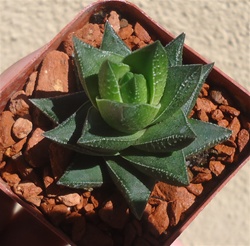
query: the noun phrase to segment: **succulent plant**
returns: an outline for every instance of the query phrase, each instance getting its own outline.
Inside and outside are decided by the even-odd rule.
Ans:
[[[131,51],[117,35],[107,21],[100,50],[91,46],[74,37],[74,60],[77,67],[79,77],[84,91],[59,97],[43,99],[32,99],[33,103],[58,125],[54,129],[47,131],[44,136],[71,149],[76,152],[69,167],[58,182],[60,185],[88,189],[100,186],[105,182],[113,182],[124,196],[133,214],[140,220],[155,183],[161,181],[175,185],[189,185],[189,180],[185,158],[200,151],[205,150],[226,139],[231,135],[231,131],[213,124],[191,119],[187,117],[192,109],[201,88],[214,64],[198,65],[182,65],[182,54],[185,34],[182,34],[164,47],[158,40],[140,49]]]

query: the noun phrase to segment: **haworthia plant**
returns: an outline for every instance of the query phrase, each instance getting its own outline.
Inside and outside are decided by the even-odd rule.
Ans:
[[[39,99],[32,99],[33,103],[58,125],[55,128],[45,133],[46,137],[75,151],[76,153],[69,167],[57,183],[61,185],[87,189],[100,186],[105,182],[113,182],[124,196],[133,214],[140,220],[155,183],[161,181],[176,185],[188,185],[189,181],[185,158],[199,151],[205,150],[230,137],[231,131],[213,124],[187,118],[193,106],[204,81],[212,68],[213,64],[201,65],[182,65],[182,53],[184,41],[184,34],[180,35],[165,47],[158,41],[132,52],[117,35],[110,25],[106,23],[104,36],[100,50],[95,48],[74,37],[74,57],[81,83],[85,93],[73,94],[57,98]],[[70,103],[70,107],[65,106]]]

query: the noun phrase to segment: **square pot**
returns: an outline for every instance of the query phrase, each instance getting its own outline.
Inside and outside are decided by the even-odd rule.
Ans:
[[[112,0],[114,1],[99,1],[89,6],[79,13],[74,20],[67,25],[52,41],[15,64],[3,73],[0,78],[1,82],[0,87],[0,113],[4,108],[8,101],[14,93],[22,88],[30,74],[38,68],[41,62],[48,52],[58,48],[60,44],[66,37],[69,33],[78,29],[84,25],[94,13],[104,8],[119,10],[120,13],[132,19],[136,17],[149,33],[161,41],[164,46],[174,38],[172,34],[165,30],[157,24],[149,17],[134,5],[125,1]],[[224,173],[220,180],[211,186],[209,193],[196,201],[184,220],[179,223],[171,233],[166,241],[166,245],[170,245],[217,193],[237,172],[246,162],[249,157],[246,146],[245,150],[240,154],[238,159],[226,173]],[[214,67],[207,80],[209,83],[216,83],[216,86],[225,88],[232,96],[239,106],[242,112],[250,112],[250,94],[243,88],[217,68]],[[40,212],[32,206],[25,202],[12,192],[12,191],[4,181],[0,178],[0,188],[7,194],[16,201],[63,239],[72,245],[74,245],[67,236],[48,222]],[[207,64],[207,61],[189,47],[185,45],[184,50],[184,63],[190,64],[193,63]]]

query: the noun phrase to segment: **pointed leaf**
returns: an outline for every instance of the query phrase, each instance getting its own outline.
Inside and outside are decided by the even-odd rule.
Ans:
[[[134,147],[138,148],[145,151],[155,153],[164,153],[182,149],[191,143],[197,137],[191,128],[184,114],[180,109],[176,113],[166,120],[154,125],[148,127],[142,137],[138,139],[134,145]]]
[[[182,65],[182,58],[183,50],[185,35],[186,34],[182,33],[171,42],[166,45],[165,48],[165,49],[167,53],[169,67],[173,66]]]
[[[122,97],[121,97],[119,81],[129,70],[129,66],[125,64],[121,63],[114,63],[108,60],[105,60],[101,66],[98,76],[98,80],[99,92],[100,96],[102,99],[106,99],[113,100],[118,102],[122,102]]]
[[[189,181],[187,171],[186,162],[182,151],[176,151],[168,154],[160,155],[153,155],[149,153],[142,152],[135,150],[128,149],[122,152],[121,155],[122,157],[130,162],[132,162],[137,169],[142,172],[153,177],[155,180],[159,181],[166,182],[173,185],[188,185]]]
[[[98,79],[97,75],[103,62],[108,59],[111,61],[119,63],[124,58],[117,54],[99,49],[92,46],[83,42],[77,38],[73,36],[74,52],[74,57],[75,63],[77,67],[79,77],[83,87],[92,104],[96,106],[95,99],[99,94],[98,85]]]
[[[156,118],[155,123],[162,121],[166,119],[170,116],[183,105],[186,103],[192,94],[200,78],[201,70],[203,65],[185,65],[179,66],[170,67],[168,71],[168,76],[166,85],[163,96],[161,100],[161,107]]]
[[[64,121],[65,120],[72,114],[84,103],[88,100],[84,92],[79,92],[75,93],[61,96],[53,97],[52,98],[30,99],[30,101],[55,123],[58,124]]]
[[[197,137],[192,143],[183,149],[186,156],[205,150],[214,146],[217,144],[226,140],[231,136],[231,130],[219,126],[211,123],[203,122],[199,120],[192,119],[188,119],[189,122],[195,133]]]
[[[120,83],[120,89],[123,103],[130,103],[134,104],[138,103],[144,103],[144,104],[148,103],[148,98],[147,83],[143,75],[139,74],[134,74],[134,76],[130,79],[125,82],[125,84],[122,80]],[[132,73],[127,73],[130,74]]]
[[[103,62],[108,59],[111,61],[118,63],[122,61],[123,57],[122,56],[109,51],[105,51],[94,47],[88,44],[83,42],[79,39],[75,37],[73,37],[73,42],[75,51],[74,56],[75,54],[75,62],[76,62],[79,74],[84,78],[98,73]]]
[[[112,158],[106,158],[106,161],[110,175],[113,181],[126,199],[131,210],[137,219],[141,219],[143,213],[148,200],[155,183],[155,181],[139,171],[131,165],[125,160],[119,157],[114,157]]]
[[[212,68],[214,64],[213,63],[211,64],[203,65],[202,68],[200,78],[198,82],[197,83],[196,87],[193,92],[189,99],[188,100],[182,107],[184,112],[187,116],[189,115],[194,106],[200,91],[208,75],[212,69]]]
[[[150,97],[149,103],[153,105],[157,105],[161,99],[166,83],[168,67],[168,61],[165,49],[158,40],[152,44],[146,46],[133,52],[129,55],[124,58],[123,62],[129,65],[132,73],[142,74],[145,78],[148,84],[148,86]]]
[[[97,152],[102,153],[113,155],[123,149],[127,148],[133,144],[140,137],[141,137],[144,131],[137,132],[131,135],[125,134],[115,130],[108,125],[102,118],[99,112],[93,107],[91,107],[86,118],[82,134],[78,141],[78,144],[89,149]]]
[[[105,23],[105,28],[102,43],[100,48],[103,50],[112,52],[118,54],[122,56],[125,56],[131,53],[130,49],[125,44],[116,33],[112,27],[108,22]]]
[[[81,153],[92,155],[100,155],[100,154],[82,147],[76,144],[77,141],[81,135],[83,127],[88,110],[90,106],[90,102],[87,102],[82,106],[72,115],[63,122],[53,129],[44,133],[44,136],[49,139],[53,141],[63,145],[68,148]]]
[[[126,133],[133,133],[143,129],[147,126],[152,122],[160,107],[160,105],[154,106],[147,104],[128,104],[102,99],[96,99],[97,105],[100,113],[102,117],[110,126],[119,131]]]
[[[57,184],[66,186],[74,188],[89,189],[96,187],[100,187],[103,183],[110,182],[110,178],[104,161],[102,157],[97,157],[89,156],[81,154],[75,154],[77,155],[73,158],[72,162],[66,171],[57,183]]]

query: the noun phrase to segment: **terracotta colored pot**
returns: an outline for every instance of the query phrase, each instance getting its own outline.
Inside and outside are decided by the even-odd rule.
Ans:
[[[13,65],[0,76],[0,111],[1,113],[12,95],[23,87],[28,77],[32,71],[36,70],[46,54],[50,51],[58,48],[61,43],[69,33],[78,29],[88,22],[90,16],[97,11],[103,8],[116,9],[120,11],[125,16],[138,19],[148,32],[159,40],[164,44],[170,42],[174,37],[172,34],[165,30],[157,24],[149,17],[134,5],[124,0],[97,1],[96,2],[84,9],[50,42],[38,50],[29,55]],[[165,245],[170,245],[191,222],[199,213],[220,190],[238,171],[246,162],[250,157],[247,151],[248,146],[239,156],[237,163],[234,163],[233,167],[226,172],[218,182],[211,187],[210,192],[205,196],[198,200],[187,215],[185,219],[178,224],[170,235]],[[214,67],[207,80],[209,83],[216,83],[218,86],[226,88],[227,90],[238,104],[241,111],[250,112],[250,95],[247,91],[217,68]],[[0,189],[2,190],[13,199],[19,203],[33,215],[42,223],[44,224],[69,244],[74,245],[67,236],[58,229],[48,222],[40,212],[32,206],[25,202],[12,192],[6,183],[0,178]],[[184,52],[184,63],[198,63],[205,64],[208,62],[189,47],[185,45]]]

